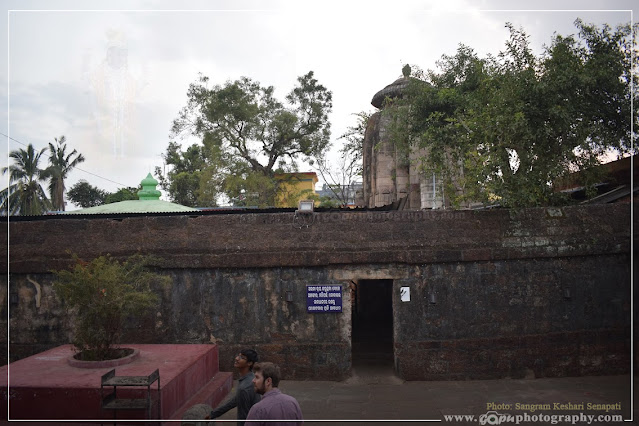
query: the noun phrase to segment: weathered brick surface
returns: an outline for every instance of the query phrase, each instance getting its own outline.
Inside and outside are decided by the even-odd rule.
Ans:
[[[70,320],[51,288],[52,271],[70,265],[72,251],[87,259],[106,253],[123,257],[139,251],[159,257],[158,270],[173,277],[171,288],[157,289],[162,301],[157,311],[128,325],[125,340],[141,343],[219,343],[222,369],[232,370],[232,357],[241,347],[254,346],[267,358],[281,363],[288,378],[343,379],[350,372],[351,327],[349,281],[364,279],[392,279],[395,353],[399,373],[406,379],[457,379],[617,373],[628,371],[630,310],[630,208],[629,204],[546,209],[474,211],[319,212],[310,219],[296,219],[292,213],[128,217],[123,219],[52,219],[10,223],[10,257],[0,254],[0,268],[10,268],[10,286],[0,285],[0,308],[10,319],[9,335],[0,320],[0,340],[10,343],[12,360],[70,341]],[[305,286],[312,284],[343,284],[345,313],[321,315],[305,312]],[[401,286],[411,287],[411,303],[401,303],[398,292]],[[6,305],[9,293],[17,294],[19,303]],[[285,291],[292,291],[294,302],[285,302]],[[429,293],[437,293],[437,304],[429,303]],[[7,235],[1,235],[0,247],[7,247]],[[571,298],[564,298],[565,288],[570,289]]]
[[[300,267],[368,263],[420,263],[500,260],[619,253],[628,253],[630,243],[629,232],[630,206],[626,204],[541,209],[520,210],[464,211],[327,212],[316,213],[309,225],[300,228],[292,213],[226,215],[133,217],[121,219],[69,219],[10,223],[11,242],[10,265],[14,273],[45,273],[70,261],[67,249],[91,257],[108,251],[115,256],[125,256],[138,251],[157,254],[163,258],[163,268],[271,267],[288,266]],[[6,257],[2,257],[0,267],[6,268]]]
[[[350,333],[350,298],[348,287],[344,286],[344,312],[340,314],[322,314],[310,315],[306,313],[306,285],[334,283],[343,284],[330,278],[329,271],[323,269],[281,268],[250,268],[246,269],[183,269],[163,270],[172,278],[170,287],[154,289],[162,297],[158,309],[139,319],[129,319],[122,341],[142,343],[217,343],[220,348],[220,367],[226,371],[233,371],[233,358],[241,348],[255,347],[265,360],[281,360],[283,373],[289,378],[326,379],[342,380],[350,370],[350,340],[346,338]],[[64,310],[52,289],[53,274],[16,274],[11,276],[11,290],[20,292],[20,303],[11,307],[11,359],[15,360],[70,341],[71,318]],[[287,290],[292,292],[294,302],[286,302],[285,297]],[[38,297],[34,281],[41,290]]]
[[[505,338],[464,339],[452,341],[395,343],[395,351],[398,361],[399,374],[407,380],[454,380],[508,378],[556,377],[608,374],[626,374],[629,370],[630,332],[629,327],[615,330],[585,330]]]
[[[547,377],[589,374],[619,374],[628,371],[630,360],[630,312],[629,299],[630,285],[629,256],[601,255],[589,257],[528,259],[512,261],[424,265],[414,276],[399,280],[395,285],[411,287],[411,296],[424,301],[419,304],[400,304],[396,312],[396,322],[403,329],[396,331],[395,348],[401,374],[410,379],[475,379],[489,377]],[[428,303],[431,291],[437,294],[436,304]],[[570,298],[566,298],[563,291],[570,288]]]

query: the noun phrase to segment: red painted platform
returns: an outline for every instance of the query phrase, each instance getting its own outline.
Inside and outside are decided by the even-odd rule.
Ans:
[[[223,400],[232,387],[232,373],[219,372],[218,351],[216,345],[150,345],[125,344],[121,346],[140,350],[140,356],[127,365],[90,369],[74,367],[67,362],[67,358],[73,355],[72,345],[64,345],[0,367],[0,392],[4,400],[0,403],[0,419],[19,420],[69,419],[80,420],[113,419],[113,412],[101,410],[100,397],[100,384],[102,375],[114,368],[116,376],[146,376],[159,368],[161,399],[161,419],[176,419],[191,406],[198,403],[205,403],[214,406]],[[145,412],[139,410],[118,412],[117,419],[144,419]],[[135,397],[146,394],[146,389],[125,389],[118,388],[118,396],[124,396],[128,393]],[[156,398],[157,382],[152,385],[152,398]],[[7,391],[9,387],[9,413],[7,413]],[[157,413],[155,405],[152,410],[154,417]]]

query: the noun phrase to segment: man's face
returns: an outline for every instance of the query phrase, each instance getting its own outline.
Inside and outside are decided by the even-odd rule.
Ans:
[[[248,361],[246,356],[240,353],[241,354],[236,355],[235,359],[234,360],[234,367],[238,369],[240,369],[244,367],[249,367],[251,363]]]
[[[254,389],[256,393],[262,395],[266,392],[265,381],[261,371],[257,371],[259,372],[255,372],[253,382]]]

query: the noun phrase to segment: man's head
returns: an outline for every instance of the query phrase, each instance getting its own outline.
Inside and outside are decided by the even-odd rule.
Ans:
[[[253,369],[255,376],[253,383],[255,392],[262,395],[274,388],[278,387],[280,379],[280,370],[278,366],[270,362],[256,363]]]
[[[247,369],[248,367],[248,371],[251,371],[256,363],[259,361],[257,352],[252,349],[242,349],[239,353],[235,358],[234,367],[240,370]]]

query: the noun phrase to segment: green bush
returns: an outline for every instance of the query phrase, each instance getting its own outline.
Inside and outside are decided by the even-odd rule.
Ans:
[[[109,255],[98,257],[89,262],[84,261],[74,254],[75,264],[71,270],[53,271],[57,278],[53,285],[54,290],[62,299],[66,307],[75,315],[75,329],[73,343],[81,360],[103,360],[118,357],[115,346],[121,337],[124,321],[133,316],[139,316],[156,306],[159,297],[151,290],[151,283],[167,285],[171,278],[150,271],[147,266],[152,259],[139,255],[133,255],[121,263]]]

